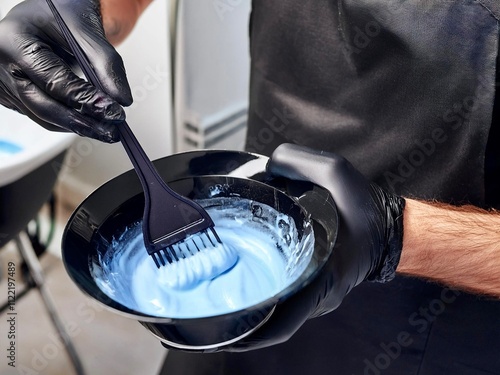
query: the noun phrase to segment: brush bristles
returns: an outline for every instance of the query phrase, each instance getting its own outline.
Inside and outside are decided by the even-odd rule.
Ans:
[[[211,232],[205,230],[195,235],[190,236],[185,240],[174,244],[150,254],[152,257],[157,267],[165,266],[189,257],[194,255],[199,252],[211,247],[213,248],[217,246],[217,243],[221,244],[222,242],[216,232],[213,228],[209,228]]]

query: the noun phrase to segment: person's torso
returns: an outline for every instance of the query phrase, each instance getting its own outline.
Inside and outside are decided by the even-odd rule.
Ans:
[[[247,150],[268,155],[282,142],[292,142],[342,154],[368,177],[386,188],[407,196],[457,203],[484,204],[484,159],[493,112],[500,4],[495,0],[416,1],[360,0],[271,1],[253,0],[251,32],[251,91]],[[446,288],[421,280],[398,277],[388,284],[362,283],[351,292],[336,311],[308,322],[286,343],[254,352],[238,353],[194,354],[171,352],[163,373],[190,375],[316,374],[427,375],[450,374],[471,375],[500,374],[500,303]]]
[[[498,45],[498,23],[490,9],[480,2],[471,0],[445,1],[351,1],[318,0],[313,2],[285,1],[276,2],[254,1],[251,34],[252,73],[251,86],[251,103],[247,149],[259,153],[269,154],[281,142],[292,142],[342,154],[368,177],[386,188],[401,194],[448,202],[484,205],[484,156],[492,117],[495,83],[495,68]]]

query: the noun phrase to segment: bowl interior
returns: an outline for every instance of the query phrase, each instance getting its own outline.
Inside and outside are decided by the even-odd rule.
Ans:
[[[165,178],[171,187],[179,193],[193,199],[208,199],[229,196],[240,196],[266,204],[293,218],[297,227],[299,235],[303,235],[306,224],[310,221],[314,229],[314,249],[310,261],[297,279],[280,292],[259,304],[246,309],[244,313],[266,309],[287,298],[312,280],[331,254],[336,237],[337,217],[335,206],[329,194],[323,189],[311,184],[303,184],[285,180],[268,180],[264,183],[253,178],[233,176],[237,173],[227,173],[223,175],[178,176],[174,179]],[[63,259],[67,272],[80,289],[94,299],[116,312],[142,322],[165,323],[179,320],[174,318],[153,316],[130,308],[108,297],[98,286],[91,271],[92,265],[102,257],[107,249],[106,242],[110,242],[119,230],[141,219],[144,205],[144,197],[133,172],[118,177],[96,191],[75,211],[66,228],[63,240]],[[162,175],[162,163],[156,165]],[[242,166],[232,163],[233,168],[237,169]],[[202,167],[197,173],[203,173]],[[168,157],[170,163],[173,157]]]

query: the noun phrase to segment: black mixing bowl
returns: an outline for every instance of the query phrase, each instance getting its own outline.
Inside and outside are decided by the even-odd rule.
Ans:
[[[163,179],[177,192],[191,199],[202,199],[225,196],[238,196],[266,204],[291,217],[295,222],[300,237],[303,232],[306,221],[312,223],[315,243],[312,258],[298,279],[279,293],[258,304],[245,309],[221,315],[198,318],[179,319],[153,316],[133,310],[108,297],[97,285],[91,269],[102,258],[114,236],[121,230],[142,218],[144,204],[142,188],[134,171],[130,171],[111,180],[93,193],[75,210],[66,227],[62,243],[63,259],[67,272],[81,290],[113,311],[138,321],[164,343],[171,347],[196,351],[214,351],[232,343],[250,334],[267,321],[276,306],[313,279],[331,254],[337,234],[337,211],[332,198],[326,190],[314,184],[271,178],[264,172],[268,158],[258,155],[235,151],[194,151],[174,155],[155,161],[155,165]]]

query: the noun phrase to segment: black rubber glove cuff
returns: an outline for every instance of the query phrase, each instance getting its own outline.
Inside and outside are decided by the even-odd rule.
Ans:
[[[385,220],[386,224],[385,245],[379,265],[374,271],[370,273],[366,279],[367,281],[384,283],[392,280],[395,276],[397,267],[399,263],[403,244],[403,214],[405,206],[405,199],[396,195],[388,193],[376,185],[372,183],[370,187],[372,191],[373,198],[380,200],[379,207],[386,207]]]

